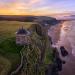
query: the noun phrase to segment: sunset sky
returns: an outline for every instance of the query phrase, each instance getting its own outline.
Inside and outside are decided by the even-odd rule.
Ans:
[[[47,15],[61,13],[70,13],[75,12],[75,0],[0,0],[0,15]]]

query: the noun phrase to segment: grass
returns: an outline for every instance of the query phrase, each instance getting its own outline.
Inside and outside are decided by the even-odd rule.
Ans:
[[[9,39],[7,39],[0,43],[0,54],[6,58],[12,63],[12,66],[14,66],[15,67],[15,65],[16,65],[16,67],[19,65],[19,62],[20,62],[20,52],[23,46],[18,45],[15,43],[15,38],[9,38]],[[15,58],[16,57],[16,58]],[[17,64],[17,65],[16,64]]]
[[[27,29],[28,28],[33,24],[35,23],[29,22],[24,22],[12,21],[0,21],[0,42],[5,39],[10,37],[14,37],[15,36],[15,32],[20,28],[23,26],[23,27]]]
[[[19,53],[22,47],[21,47],[17,45],[16,46],[15,39],[11,37],[15,37],[15,33],[18,29],[22,27],[22,26],[27,29],[28,28],[34,23],[30,22],[25,22],[11,21],[0,21],[0,55],[4,57],[6,59],[10,61],[12,68],[13,69],[14,69],[19,65],[20,61],[20,53]],[[8,38],[9,38],[9,39],[8,40]]]
[[[45,64],[52,64],[52,59],[53,59],[52,55],[52,51],[51,53],[52,49],[47,49],[45,53],[45,60],[44,58]]]
[[[22,46],[16,45],[15,40],[16,39],[11,37],[15,37],[15,33],[18,29],[22,27],[22,26],[27,29],[28,28],[33,24],[35,23],[29,22],[25,22],[11,21],[0,21],[0,55],[4,57],[5,58],[1,59],[0,61],[2,62],[2,60],[8,63],[9,64],[9,63],[10,62],[11,65],[11,70],[13,70],[17,68],[17,67],[20,63],[20,51],[22,48]],[[46,64],[50,64],[51,62],[51,54],[50,56],[51,52],[48,52],[52,49],[47,49],[49,50],[46,50],[45,56],[46,54],[45,58],[45,62]],[[37,46],[41,45],[41,38],[40,37],[36,35],[33,36],[34,40],[33,42],[35,42],[39,45]],[[0,70],[2,69],[0,66]],[[8,59],[6,60],[3,60],[4,59]],[[8,62],[7,61],[7,60],[10,61],[9,62]],[[2,65],[1,62],[0,65]],[[34,37],[36,36],[36,38]],[[3,71],[0,72],[1,73]],[[49,46],[49,43],[48,44]]]
[[[10,39],[7,39],[0,43],[0,50],[4,50],[7,54],[7,52],[12,53],[19,53],[23,46],[17,45],[15,41],[17,39],[13,38],[8,38]]]
[[[52,61],[53,58],[52,53],[52,49],[54,48],[50,47],[50,43],[47,37],[43,40],[42,39],[42,38],[35,33],[33,33],[32,39],[34,43],[35,41],[36,46],[40,47],[39,48],[43,47],[44,42],[46,43],[46,47],[45,54],[44,63],[47,64],[52,64],[53,59]],[[47,42],[45,42],[45,41],[46,41]],[[40,48],[40,50],[41,50],[41,49]]]
[[[0,75],[8,75],[9,70],[10,72],[11,66],[11,65],[10,61],[1,56],[0,57]]]
[[[11,70],[13,70],[17,68],[17,67],[20,63],[20,54],[17,49],[17,51],[14,50],[12,51],[11,47],[9,52],[6,48],[6,50],[2,49],[0,49],[0,56],[2,56],[6,59],[10,61],[12,69],[11,67]]]

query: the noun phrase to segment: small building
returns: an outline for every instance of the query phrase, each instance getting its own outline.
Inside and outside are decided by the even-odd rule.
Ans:
[[[18,29],[18,31],[16,33],[16,44],[25,45],[30,44],[31,40],[30,39],[30,32],[22,27],[23,28]]]

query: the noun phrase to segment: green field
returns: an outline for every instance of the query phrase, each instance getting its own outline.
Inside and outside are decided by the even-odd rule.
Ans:
[[[9,61],[11,64],[12,69],[14,69],[19,65],[20,61],[20,51],[22,48],[22,46],[20,46],[16,45],[15,41],[15,35],[17,34],[15,34],[17,30],[23,26],[24,28],[28,28],[34,23],[30,22],[25,22],[11,21],[0,21],[0,58],[2,56],[3,57],[8,60],[9,60]],[[14,38],[12,38],[13,36]],[[0,60],[1,61],[1,58]],[[5,59],[5,61],[6,61],[6,60]],[[1,63],[0,64],[1,66]],[[1,74],[0,73],[0,75],[1,75]]]

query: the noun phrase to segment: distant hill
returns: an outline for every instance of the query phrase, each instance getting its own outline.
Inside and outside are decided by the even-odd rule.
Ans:
[[[75,20],[75,15],[71,15],[67,16],[63,16],[58,19],[60,20]]]
[[[44,22],[50,24],[55,24],[59,22],[60,21],[56,20],[56,18],[44,16],[14,16],[16,15],[10,16],[6,15],[5,17],[5,15],[1,15],[0,17],[0,21],[6,20],[9,21],[15,21],[28,22],[34,22],[36,20]]]
[[[41,16],[37,17],[37,20],[44,23],[45,24],[49,24],[54,25],[60,22],[60,21],[55,18],[51,17],[44,16]]]
[[[18,21],[25,22],[23,21],[30,22],[34,21],[35,17],[31,16],[0,16],[0,20],[4,20],[11,21]]]
[[[75,15],[71,15],[66,17],[64,17],[71,20],[75,20]]]

